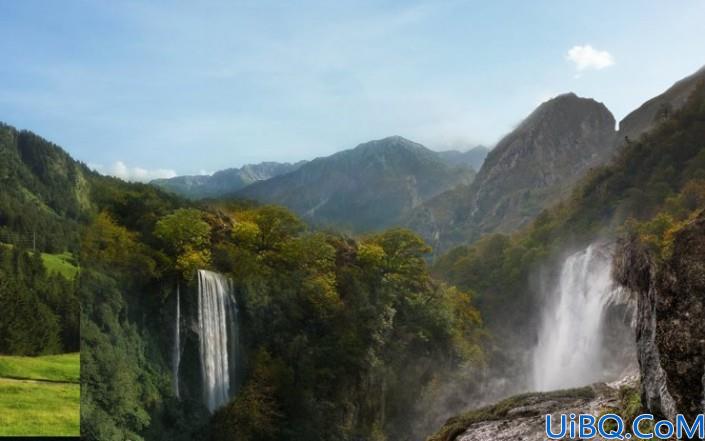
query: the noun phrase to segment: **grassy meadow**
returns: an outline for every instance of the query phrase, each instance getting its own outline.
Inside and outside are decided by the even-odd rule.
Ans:
[[[79,383],[80,369],[80,354],[70,354],[34,357],[0,356],[0,436],[24,435],[29,436],[45,435],[54,436],[77,436],[80,432],[80,387]]]
[[[48,271],[58,273],[70,280],[74,279],[74,278],[78,272],[78,268],[75,264],[73,255],[69,252],[58,254],[54,254],[42,253],[42,258],[44,265]]]

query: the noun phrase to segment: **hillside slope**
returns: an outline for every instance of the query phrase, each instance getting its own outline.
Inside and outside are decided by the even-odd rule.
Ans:
[[[50,252],[63,251],[67,249],[76,250],[78,222],[85,220],[92,209],[89,193],[88,176],[92,173],[82,164],[75,161],[60,148],[28,131],[19,131],[12,127],[0,123],[0,217],[0,241],[30,247],[35,246],[40,249]]]
[[[440,250],[465,241],[472,241],[490,232],[510,232],[524,225],[535,217],[540,211],[564,196],[570,187],[591,168],[608,160],[614,151],[615,119],[604,105],[591,99],[580,98],[571,93],[559,96],[542,104],[513,131],[502,139],[488,155],[476,178],[471,185],[457,188],[436,197],[416,209],[407,224],[420,232]]]
[[[454,166],[467,166],[476,171],[480,169],[490,150],[489,148],[480,145],[465,151],[451,150],[437,152],[440,158],[449,165]]]
[[[296,171],[254,184],[236,193],[237,196],[286,206],[314,224],[340,226],[356,231],[377,230],[400,223],[411,210],[434,196],[458,185],[470,183],[475,173],[469,168],[448,166],[437,154],[417,143],[396,136],[362,144],[353,149],[340,152],[328,157],[318,158],[302,166]]]
[[[645,102],[641,106],[630,113],[620,121],[618,141],[622,142],[626,139],[634,141],[655,127],[662,121],[667,118],[675,111],[679,110],[684,105],[699,83],[705,80],[705,66],[693,74],[677,82],[663,93]]]

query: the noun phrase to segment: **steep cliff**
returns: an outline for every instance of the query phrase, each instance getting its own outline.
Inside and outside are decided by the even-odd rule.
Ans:
[[[408,221],[409,226],[423,234],[440,251],[466,241],[472,241],[484,234],[495,232],[510,232],[528,223],[543,209],[567,194],[574,183],[592,167],[605,163],[612,155],[615,136],[615,120],[607,108],[601,103],[568,93],[543,103],[514,130],[501,140],[486,158],[475,180],[468,186],[459,186],[432,199],[416,209]]]
[[[621,142],[627,138],[632,141],[636,140],[644,134],[654,128],[661,122],[671,116],[673,112],[678,110],[683,107],[699,83],[705,79],[705,66],[693,74],[677,82],[663,93],[645,102],[641,106],[630,113],[623,119],[619,122],[619,128],[618,141]]]
[[[671,418],[678,412],[692,417],[705,411],[705,211],[674,233],[667,249],[658,251],[645,245],[635,234],[621,242],[615,263],[614,273],[617,280],[635,294],[638,302],[637,333],[638,354],[642,379],[642,402],[652,413]]]

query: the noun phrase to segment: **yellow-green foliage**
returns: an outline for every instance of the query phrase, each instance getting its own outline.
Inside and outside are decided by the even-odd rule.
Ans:
[[[60,254],[52,254],[42,253],[42,258],[45,266],[50,273],[57,273],[70,280],[74,279],[78,272],[78,268],[74,262],[74,257],[72,253],[68,252],[65,252]]]
[[[645,411],[642,405],[639,387],[626,386],[622,386],[619,391],[619,397],[618,404],[614,406],[605,407],[601,409],[600,416],[611,413],[621,416],[625,424],[627,430],[632,427],[633,422],[636,417]],[[653,422],[644,422],[640,424],[641,433],[650,433],[653,429]],[[608,421],[605,428],[609,432],[617,429],[616,423],[612,421]]]
[[[154,272],[155,262],[146,255],[148,249],[138,241],[137,235],[117,223],[108,212],[103,211],[96,216],[91,224],[84,228],[81,245],[81,260],[113,270],[131,274],[133,277]]]
[[[625,230],[629,234],[636,235],[641,242],[649,247],[659,259],[666,260],[672,255],[673,247],[673,242],[677,233],[705,207],[705,180],[695,179],[687,182],[679,193],[667,199],[661,211],[651,219],[640,222],[633,219],[627,222]]]
[[[164,217],[157,222],[154,232],[155,236],[163,241],[169,250],[176,255],[175,269],[181,273],[187,280],[192,279],[197,269],[208,267],[210,263],[210,240],[211,226],[203,220],[203,213],[194,209],[179,209]]]
[[[313,436],[325,439],[343,439],[355,436],[388,440],[412,429],[408,421],[424,418],[433,406],[433,401],[419,402],[423,398],[431,398],[467,364],[484,362],[479,340],[483,337],[481,320],[469,294],[434,281],[428,273],[425,257],[431,249],[415,234],[405,229],[395,229],[356,240],[331,233],[307,232],[298,218],[278,206],[226,211],[232,222],[228,240],[217,243],[213,252],[213,266],[231,274],[242,295],[239,299],[243,329],[251,336],[249,347],[256,355],[252,372],[235,401],[214,416],[213,436],[223,440],[307,439]]]

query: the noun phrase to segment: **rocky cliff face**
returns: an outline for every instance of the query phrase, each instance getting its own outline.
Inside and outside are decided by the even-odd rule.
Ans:
[[[668,258],[657,258],[653,252],[633,237],[621,243],[615,262],[614,274],[617,280],[635,294],[638,302],[637,331],[637,346],[642,382],[642,402],[652,413],[670,418],[679,412],[691,417],[705,411],[705,211],[676,233]]]
[[[705,66],[695,73],[677,82],[671,87],[663,93],[647,101],[620,121],[619,128],[618,140],[621,144],[626,138],[633,141],[638,139],[639,137],[658,125],[662,121],[667,118],[675,111],[682,107],[700,82],[705,79]]]
[[[473,410],[448,420],[438,432],[429,437],[426,441],[546,441],[545,426],[545,414],[551,414],[554,421],[559,421],[561,414],[572,414],[589,413],[597,417],[607,410],[623,414],[625,393],[635,390],[638,380],[636,376],[628,376],[614,383],[598,383],[582,388],[542,393],[529,393],[505,399],[494,405]],[[600,440],[604,439],[598,436],[592,439]],[[560,428],[552,425],[556,431]]]
[[[414,211],[408,225],[419,231],[441,250],[464,240],[471,240],[490,232],[509,232],[527,223],[541,211],[567,193],[571,186],[591,168],[607,161],[612,155],[615,137],[615,120],[607,108],[601,103],[569,93],[555,98],[542,104],[525,120],[490,152],[472,185],[455,189],[436,197]]]

